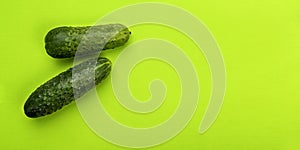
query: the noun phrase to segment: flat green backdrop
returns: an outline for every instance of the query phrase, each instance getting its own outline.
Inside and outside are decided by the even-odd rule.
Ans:
[[[127,45],[141,39],[154,37],[166,39],[181,47],[197,67],[201,89],[201,94],[198,108],[194,116],[186,128],[174,138],[166,143],[148,149],[214,149],[230,150],[255,149],[285,150],[299,149],[300,145],[297,139],[300,139],[300,77],[300,10],[300,2],[296,0],[230,0],[218,1],[214,0],[198,1],[179,1],[163,0],[157,2],[164,2],[181,7],[192,13],[205,23],[217,40],[222,51],[227,71],[227,87],[225,99],[222,110],[213,126],[203,135],[198,134],[198,128],[208,102],[211,85],[209,67],[203,55],[187,37],[172,29],[160,26],[150,25],[141,25],[130,28],[132,36]],[[72,65],[72,60],[57,60],[50,57],[45,52],[43,39],[46,33],[52,28],[64,25],[80,26],[85,25],[92,25],[104,15],[118,8],[143,1],[134,0],[122,1],[112,0],[104,2],[99,0],[87,1],[80,0],[76,1],[69,0],[33,1],[18,0],[2,2],[0,8],[1,13],[0,34],[0,62],[1,68],[0,81],[0,110],[1,126],[0,133],[1,149],[43,149],[47,150],[60,149],[128,149],[111,144],[100,138],[90,130],[81,117],[74,102],[62,110],[48,117],[37,119],[28,119],[23,112],[23,105],[27,98],[34,89],[49,79]],[[102,102],[111,116],[118,121],[131,127],[149,127],[160,123],[169,117],[175,110],[179,102],[180,83],[175,71],[168,65],[156,60],[148,60],[139,64],[132,72],[129,82],[133,95],[142,101],[149,97],[148,84],[152,79],[159,78],[165,81],[168,91],[164,104],[155,112],[148,114],[136,114],[121,107],[114,97],[109,79],[96,88],[103,101]],[[125,46],[111,51],[107,51],[102,54],[114,61]]]

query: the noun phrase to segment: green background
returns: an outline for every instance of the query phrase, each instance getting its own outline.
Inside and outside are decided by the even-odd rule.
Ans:
[[[133,34],[127,45],[141,39],[152,37],[163,38],[173,42],[182,48],[196,65],[200,66],[197,70],[201,87],[201,94],[198,109],[186,128],[174,138],[166,143],[148,149],[225,149],[267,149],[278,150],[299,149],[300,145],[297,139],[300,139],[300,93],[300,69],[300,2],[296,0],[228,0],[218,1],[214,0],[200,1],[191,1],[167,0],[158,2],[164,2],[184,8],[202,20],[212,32],[219,44],[224,58],[227,72],[227,86],[224,104],[216,122],[205,134],[198,134],[198,129],[209,99],[211,85],[209,67],[203,55],[188,38],[176,31],[165,27],[152,25],[143,25],[130,28]],[[1,2],[0,9],[1,13],[0,34],[0,56],[1,74],[0,91],[1,149],[81,149],[85,148],[96,149],[128,149],[111,144],[100,138],[90,130],[81,117],[74,103],[53,115],[38,119],[29,119],[23,113],[23,105],[27,98],[34,89],[49,79],[72,65],[72,60],[56,60],[45,54],[43,39],[46,33],[52,28],[64,25],[92,25],[102,16],[118,8],[143,1],[132,0],[124,1],[111,0],[106,2],[98,0],[90,1],[74,1],[69,0],[33,1],[17,0]],[[110,80],[107,80],[97,88],[99,94],[107,111],[118,121],[129,126],[138,127],[149,127],[165,120],[174,112],[179,101],[180,85],[175,71],[169,66],[159,61],[149,60],[137,65],[131,74],[129,83],[133,94],[142,101],[149,97],[148,85],[151,80],[157,78],[164,80],[168,88],[167,96],[163,105],[155,112],[148,114],[136,114],[122,108],[115,99],[112,92]],[[123,47],[111,51],[107,51],[102,54],[114,62]]]

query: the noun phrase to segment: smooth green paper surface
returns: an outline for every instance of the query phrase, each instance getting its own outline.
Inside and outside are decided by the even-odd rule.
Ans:
[[[299,69],[300,63],[300,2],[296,0],[233,1],[157,1],[163,2],[183,8],[199,18],[211,31],[220,46],[226,66],[226,93],[222,109],[216,121],[210,129],[202,135],[198,133],[199,125],[202,119],[210,97],[211,87],[211,80],[209,67],[204,56],[190,39],[175,30],[163,26],[147,24],[131,27],[132,35],[128,43],[124,46],[101,54],[114,62],[125,47],[139,40],[150,38],[158,38],[165,39],[174,43],[182,49],[197,67],[197,71],[201,88],[199,101],[197,110],[185,129],[168,142],[147,149],[198,149],[246,150],[255,149],[290,150],[299,148],[300,128],[299,114],[300,100],[300,73]],[[28,119],[23,112],[23,105],[30,94],[40,85],[66,69],[72,66],[73,61],[69,59],[62,60],[54,59],[47,55],[44,46],[44,38],[47,32],[52,28],[65,25],[70,26],[77,26],[92,25],[103,16],[118,8],[145,1],[63,1],[56,0],[50,1],[29,1],[20,0],[3,2],[1,6],[0,63],[2,70],[0,76],[0,87],[1,149],[68,149],[77,150],[86,148],[93,149],[130,149],[112,144],[99,137],[86,125],[74,103],[47,117],[36,119]],[[148,89],[149,83],[154,79],[158,78],[164,81],[168,90],[163,104],[156,111],[146,114],[133,113],[120,105],[114,96],[110,80],[111,76],[96,88],[102,103],[109,114],[117,121],[128,126],[139,128],[150,127],[161,123],[173,114],[179,104],[180,96],[180,83],[175,71],[167,63],[150,59],[139,64],[132,70],[129,80],[129,85],[134,96],[142,101],[147,100],[151,94]]]

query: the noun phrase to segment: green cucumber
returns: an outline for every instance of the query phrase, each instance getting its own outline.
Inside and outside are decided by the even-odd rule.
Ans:
[[[45,83],[36,89],[29,97],[26,102],[24,106],[24,111],[26,115],[31,118],[35,118],[47,115],[52,113],[60,109],[64,106],[68,104],[77,99],[83,95],[88,91],[93,88],[108,76],[111,70],[111,62],[108,58],[101,58],[95,59],[90,59],[79,64],[61,73]]]
[[[125,25],[119,24],[109,24],[105,25],[88,26],[80,27],[66,27],[66,26],[54,28],[48,32],[45,38],[45,47],[47,54],[55,58],[70,58],[76,56],[74,55],[81,56],[88,55],[99,52],[99,51],[108,49],[112,49],[123,45],[127,42],[129,38],[131,33]]]

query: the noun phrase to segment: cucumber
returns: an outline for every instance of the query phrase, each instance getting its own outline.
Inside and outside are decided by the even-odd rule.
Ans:
[[[66,26],[54,28],[48,32],[45,38],[45,47],[47,54],[55,58],[70,58],[76,56],[74,55],[80,56],[89,55],[98,52],[102,50],[111,49],[124,45],[128,40],[130,36],[131,32],[129,31],[127,27],[121,24],[109,24],[105,25],[90,26],[78,27],[66,27]]]
[[[111,62],[108,58],[101,58],[95,59],[90,59],[79,64],[61,73],[48,81],[36,89],[28,98],[24,105],[24,111],[26,115],[31,118],[35,118],[47,115],[52,113],[60,109],[64,106],[68,104],[77,99],[83,95],[98,84],[108,76],[111,70]],[[92,72],[95,78],[91,78]]]

